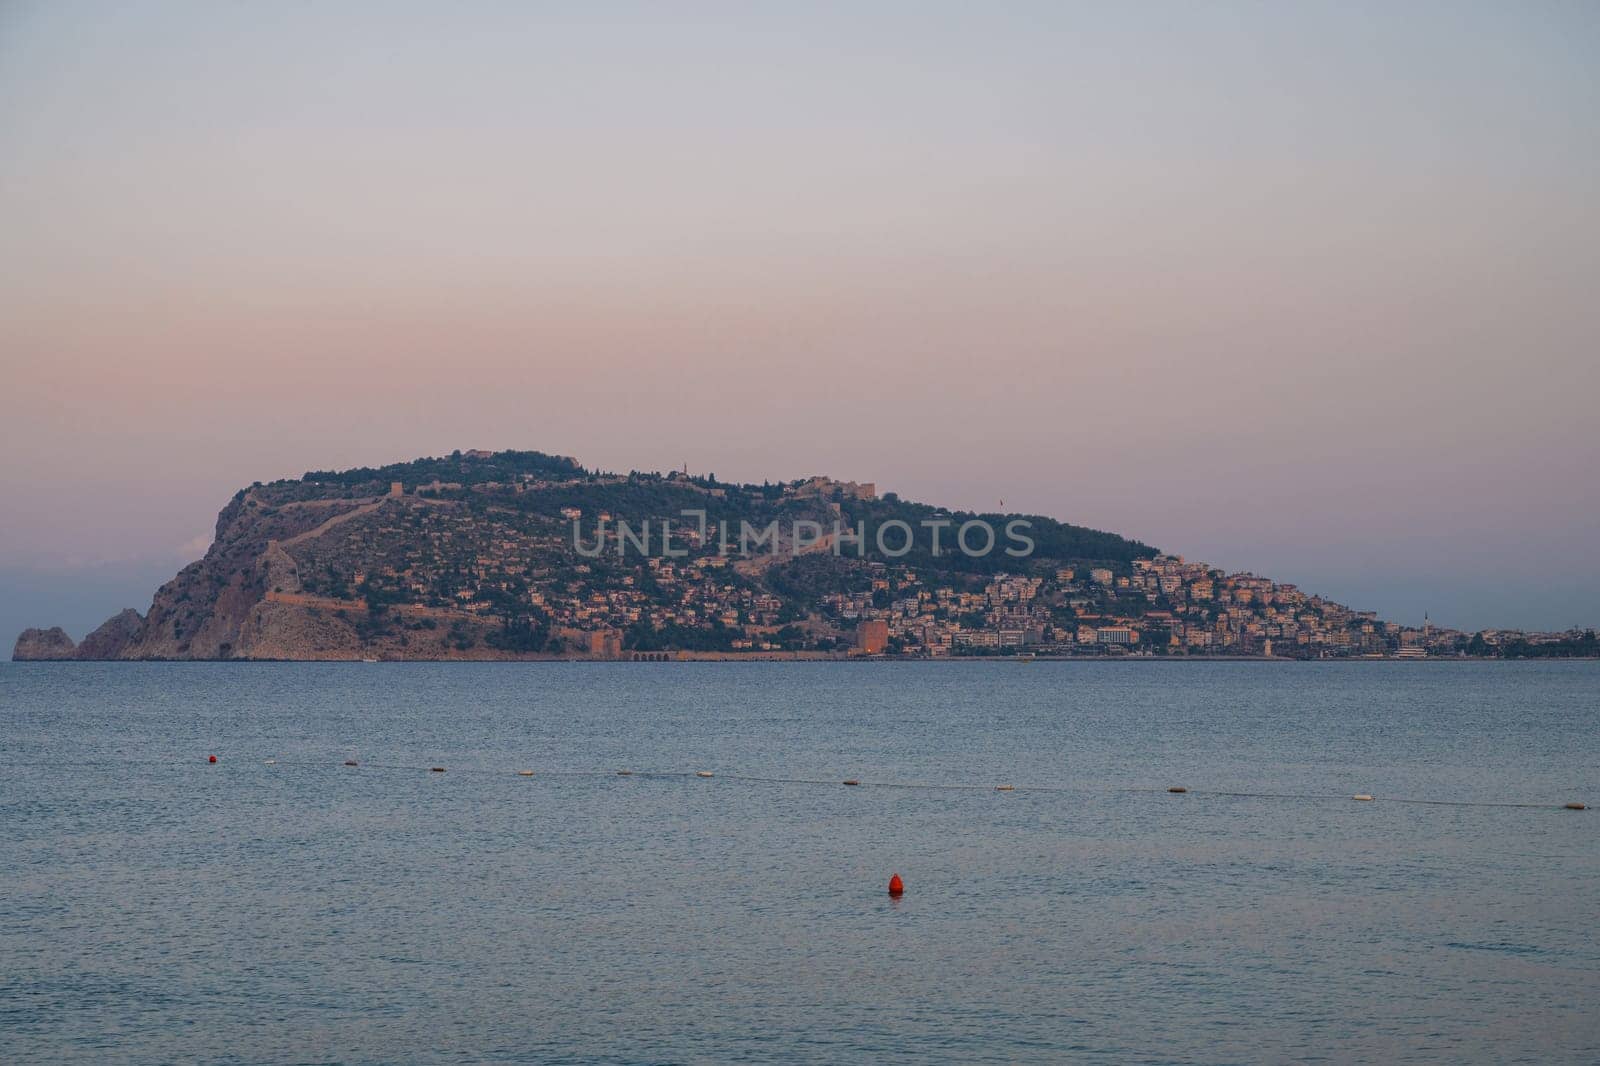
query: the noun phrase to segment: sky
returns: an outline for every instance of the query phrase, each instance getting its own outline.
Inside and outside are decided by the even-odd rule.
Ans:
[[[63,624],[76,637],[123,605],[144,609],[157,583],[206,549],[217,511],[248,482],[473,448],[537,448],[610,470],[688,468],[756,482],[829,473],[946,506],[1036,512],[1134,537],[1185,557],[1275,577],[1402,622],[1551,629],[1600,623],[1600,7],[1590,3],[1007,3],[1003,4],[203,3],[0,0],[0,627]]]

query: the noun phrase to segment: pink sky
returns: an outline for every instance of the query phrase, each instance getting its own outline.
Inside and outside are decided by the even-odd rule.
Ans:
[[[733,6],[447,5],[15,4],[0,8],[0,493],[0,572],[71,575],[96,562],[172,568],[194,555],[226,497],[248,481],[474,447],[538,448],[614,469],[678,467],[756,481],[830,472],[947,505],[1034,510],[1301,584],[1405,621],[1548,627],[1598,623],[1600,299],[1599,17],[1586,5],[1008,6],[858,5],[756,12]]]

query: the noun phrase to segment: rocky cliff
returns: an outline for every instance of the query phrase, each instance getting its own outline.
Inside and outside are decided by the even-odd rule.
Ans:
[[[77,649],[69,635],[58,626],[47,629],[29,628],[22,632],[15,643],[12,659],[18,661],[28,661],[63,660],[77,658]]]
[[[120,658],[125,650],[133,644],[143,632],[144,618],[133,608],[125,608],[88,635],[76,648],[76,657],[81,659],[100,660]]]
[[[432,509],[460,515],[468,527],[474,524],[469,508],[438,495],[466,493],[460,480],[518,479],[519,489],[527,477],[583,474],[574,460],[535,453],[500,453],[497,464],[458,455],[446,460],[424,460],[385,468],[308,474],[303,479],[256,485],[237,493],[217,517],[213,543],[203,558],[185,567],[156,592],[147,614],[123,609],[76,645],[62,628],[30,629],[20,635],[13,650],[13,660],[156,660],[428,658],[509,658],[529,653],[496,647],[489,637],[501,620],[467,611],[418,608],[398,624],[342,584],[350,575],[372,568],[363,540],[376,524],[401,522],[409,512]],[[301,578],[302,561],[318,567],[317,579],[326,583],[330,569],[340,569],[338,595],[308,595]],[[395,479],[408,478],[410,493],[392,491]],[[431,486],[429,499],[416,493]]]

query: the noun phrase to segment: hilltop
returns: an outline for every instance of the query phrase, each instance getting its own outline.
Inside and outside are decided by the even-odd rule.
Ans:
[[[714,476],[587,470],[575,459],[528,451],[471,451],[374,468],[315,472],[240,490],[220,513],[211,549],[158,590],[147,613],[125,609],[76,646],[59,630],[28,630],[17,640],[15,659],[480,659],[557,657],[643,658],[744,655],[828,657],[856,654],[940,655],[1125,653],[1325,655],[1419,653],[1434,635],[1385,625],[1376,618],[1255,575],[1229,575],[1125,538],[1039,516],[951,511],[878,493],[875,486],[820,477],[762,485],[721,483]]]

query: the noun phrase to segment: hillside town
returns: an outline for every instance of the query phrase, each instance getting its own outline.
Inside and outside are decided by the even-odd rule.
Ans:
[[[299,549],[300,590],[348,609],[383,612],[402,625],[455,624],[460,645],[472,640],[466,619],[523,625],[540,650],[621,658],[652,652],[933,657],[992,656],[1223,656],[1293,658],[1419,658],[1497,653],[1505,644],[1580,639],[1581,634],[1465,633],[1437,626],[1407,627],[1251,573],[1233,573],[1166,553],[1098,563],[1024,559],[1014,572],[964,573],[947,568],[932,572],[890,559],[842,557],[822,550],[788,559],[729,557],[692,525],[674,531],[679,555],[574,554],[573,530],[618,520],[610,511],[567,502],[558,507],[495,506],[553,495],[564,501],[598,485],[627,485],[628,478],[585,475],[560,480],[528,476],[503,482],[392,484],[385,509],[338,537],[323,537]],[[812,478],[766,488],[774,503],[823,503],[823,514],[840,515],[841,503],[875,499],[875,485]],[[662,484],[726,500],[728,490],[672,473]]]
[[[1324,598],[1248,573],[1233,574],[1174,555],[1135,560],[1126,574],[1107,567],[1062,568],[1047,576],[1001,575],[972,593],[920,587],[913,572],[885,572],[882,585],[894,595],[887,607],[876,607],[867,596],[829,596],[822,605],[831,615],[856,622],[858,651],[937,656],[969,654],[1110,655],[1203,655],[1308,658],[1354,657],[1411,659],[1465,654],[1472,635],[1426,624],[1418,629],[1380,620],[1374,612],[1354,610]],[[1489,648],[1528,635],[1509,631],[1481,635]],[[1534,640],[1558,640],[1575,634],[1540,634]]]
[[[14,653],[23,658],[686,658],[1241,657],[1287,659],[1404,659],[1600,655],[1594,633],[1463,632],[1433,625],[1403,626],[1253,573],[1232,573],[1117,536],[1037,516],[977,515],[903,501],[873,484],[816,477],[759,485],[722,483],[709,475],[591,472],[569,458],[526,452],[471,451],[372,469],[316,473],[241,490],[219,517],[217,538],[206,555],[159,590],[148,614],[125,609],[77,646],[60,630],[26,630]],[[1016,539],[1002,551],[995,527]]]

